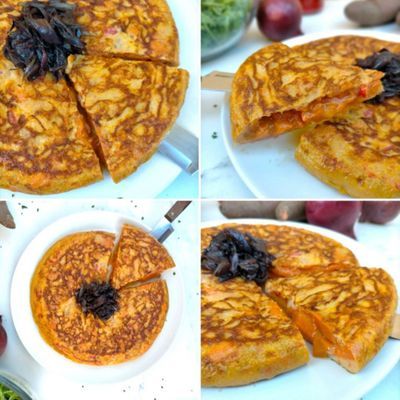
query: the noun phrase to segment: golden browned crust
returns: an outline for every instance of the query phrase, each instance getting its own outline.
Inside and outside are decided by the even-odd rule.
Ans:
[[[165,247],[161,244],[151,235],[139,228],[134,226],[125,224],[123,227],[116,251],[113,257],[111,278],[110,278],[112,286],[118,289],[134,282],[146,280],[158,276],[164,271],[175,266],[174,262]]]
[[[392,279],[384,270],[375,268],[363,268],[357,267],[303,274],[293,277],[268,280],[265,286],[266,293],[285,307],[293,317],[299,328],[308,340],[313,342],[319,349],[314,349],[314,355],[329,356],[349,371],[354,373],[358,372],[375,356],[386,341],[390,333],[397,304],[397,295],[396,288]]]
[[[400,99],[392,98],[379,105],[369,104],[364,104],[353,110],[345,117],[331,122],[327,122],[303,133],[296,151],[296,158],[311,174],[340,191],[354,197],[365,198],[398,198],[400,194],[400,115],[398,111],[400,107]]]
[[[85,121],[78,111],[75,97],[63,80],[57,82],[49,75],[34,82],[29,82],[23,77],[23,73],[12,65],[1,53],[0,56],[0,186],[12,190],[38,194],[45,194],[63,192],[87,185],[102,179],[102,174],[98,160],[91,146]]]
[[[362,59],[372,54],[373,53],[385,48],[395,53],[400,52],[400,43],[392,42],[369,37],[349,35],[340,35],[314,41],[301,45],[292,48],[306,56],[311,58],[323,55],[328,57],[337,63],[348,65],[355,65],[357,59]]]
[[[119,301],[119,310],[108,320],[104,321],[90,314],[85,315],[75,299],[76,292],[83,283],[107,282],[109,273],[109,264],[114,244],[114,234],[102,232],[85,232],[71,235],[59,240],[47,251],[36,269],[31,282],[31,307],[35,321],[44,340],[56,350],[73,361],[97,365],[107,365],[119,363],[136,358],[148,350],[160,332],[164,324],[168,307],[168,289],[164,280],[159,280],[133,287],[125,287],[118,291]]]
[[[109,272],[108,265],[114,244],[114,235],[103,232],[83,232],[70,235],[58,241],[45,253],[37,267],[31,281],[31,289],[30,294],[32,314],[40,332],[45,341],[58,350],[63,347],[62,340],[69,340],[66,330],[75,328],[78,320],[83,325],[85,320],[82,311],[78,308],[74,297],[76,292],[82,284],[94,281],[106,281]]]
[[[206,248],[209,244],[213,236],[223,229],[232,228],[242,232],[247,232],[254,236],[262,239],[267,242],[267,250],[277,258],[273,262],[272,276],[288,276],[315,269],[327,268],[332,264],[344,264],[357,266],[358,262],[353,253],[341,244],[331,239],[313,232],[303,229],[279,225],[229,224],[224,224],[219,226],[202,229],[202,249]]]
[[[341,192],[354,197],[365,198],[396,198],[400,196],[400,139],[398,133],[400,129],[400,119],[398,113],[400,102],[399,98],[392,98],[379,105],[373,104],[363,104],[356,107],[344,116],[322,124],[303,133],[296,151],[296,158],[308,171],[319,179]],[[388,49],[394,52],[400,52],[400,43],[389,42],[367,37],[349,36],[341,36],[319,40],[295,48],[311,57],[322,53],[336,61],[348,65],[356,64],[356,59],[365,57],[384,48]]]
[[[31,282],[31,292],[32,308],[35,315],[45,314],[53,311],[53,306],[57,308],[60,304],[68,299],[75,294],[76,290],[80,288],[83,283],[88,283],[94,281],[98,281],[102,282],[106,281],[109,273],[109,263],[114,245],[115,236],[110,233],[93,231],[95,232],[85,232],[69,235],[58,241],[50,247],[42,258],[36,269]]]
[[[34,82],[26,82],[21,73],[1,55],[0,66],[0,95],[7,91],[6,86],[12,85],[19,90],[18,96],[1,98],[0,103],[0,187],[12,190],[37,194],[48,194],[64,192],[90,184],[102,179],[102,175],[98,157],[106,164],[114,181],[118,182],[132,173],[155,153],[159,144],[175,122],[184,99],[188,81],[188,73],[165,65],[177,65],[179,61],[179,43],[177,30],[168,5],[164,0],[75,0],[77,21],[84,27],[88,54],[136,60],[145,60],[150,62],[131,62],[115,59],[109,63],[115,68],[106,72],[106,81],[112,75],[115,82],[124,80],[117,70],[127,72],[127,86],[123,87],[126,96],[119,104],[111,104],[104,98],[103,109],[82,110],[83,114],[94,112],[93,118],[86,120],[78,111],[74,94],[63,80],[57,83],[49,76]],[[4,0],[0,6],[0,42],[4,43],[12,22],[11,17],[20,14],[21,0]],[[91,74],[91,82],[102,75],[97,64]],[[112,88],[107,87],[110,82],[103,82],[103,94],[117,89],[117,84]],[[96,81],[87,97],[98,96]],[[92,128],[90,133],[87,123]]]
[[[202,307],[201,319],[202,341],[202,385],[221,387],[242,385],[270,378],[298,367],[306,363],[309,358],[308,352],[300,333],[290,320],[281,310],[276,303],[264,295],[259,287],[253,282],[247,282],[239,278],[221,283],[213,275],[202,272],[202,281],[201,303]]]
[[[76,0],[77,6],[76,14],[78,22],[88,34],[83,37],[87,45],[87,50],[89,54],[117,56],[132,59],[158,60],[173,65],[179,65],[179,43],[178,34],[173,17],[166,1],[162,0]]]
[[[371,70],[363,70],[358,67],[333,62],[331,58],[323,55],[309,57],[282,44],[273,44],[260,50],[248,58],[241,66],[234,77],[230,102],[231,112],[232,134],[234,140],[240,143],[249,142],[281,134],[290,130],[302,128],[316,122],[320,122],[342,113],[351,107],[375,96],[383,90],[380,80],[384,73]]]
[[[91,124],[100,141],[101,148],[109,171],[114,181],[118,182],[135,171],[139,166],[150,158],[172,126],[177,118],[184,99],[188,83],[188,75],[186,71],[160,64],[96,57],[71,57],[68,72],[78,94],[80,102],[87,112],[91,120]]]
[[[168,307],[168,291],[165,281],[159,280],[134,288],[125,288],[119,292],[119,310],[108,320],[104,322],[90,314],[85,316],[73,297],[59,304],[53,313],[47,316],[46,320],[37,319],[43,337],[54,349],[70,359],[76,362],[94,365],[112,365],[135,359],[145,353],[155,341],[164,324]]]
[[[0,6],[0,50],[2,53],[3,44],[12,25],[12,21],[11,17],[19,14],[19,0],[2,0]]]

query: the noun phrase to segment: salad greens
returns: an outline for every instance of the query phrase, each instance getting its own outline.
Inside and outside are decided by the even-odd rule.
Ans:
[[[215,46],[228,39],[237,31],[246,25],[249,19],[253,4],[253,0],[201,0],[201,32],[202,48],[209,48]]]
[[[0,400],[21,400],[21,397],[16,393],[15,392],[4,385],[2,384],[0,384]]]

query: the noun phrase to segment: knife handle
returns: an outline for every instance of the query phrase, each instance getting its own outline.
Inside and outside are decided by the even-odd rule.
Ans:
[[[168,221],[172,223],[189,205],[192,201],[177,201],[172,207],[165,215],[165,217]]]

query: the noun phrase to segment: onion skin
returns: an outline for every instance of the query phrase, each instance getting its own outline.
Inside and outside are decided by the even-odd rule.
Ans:
[[[355,239],[354,226],[360,215],[362,206],[360,201],[306,201],[306,216],[309,223],[334,230]]]
[[[2,324],[2,318],[0,315],[0,357],[4,353],[7,345],[8,337],[7,339],[7,334]]]
[[[258,25],[261,32],[269,39],[273,41],[280,41],[303,34],[300,28],[302,16],[302,8],[299,0],[261,0],[258,10],[257,17]]]
[[[370,222],[376,224],[385,224],[391,221],[397,217],[400,213],[400,201],[364,201],[362,207],[362,212],[360,222]]]

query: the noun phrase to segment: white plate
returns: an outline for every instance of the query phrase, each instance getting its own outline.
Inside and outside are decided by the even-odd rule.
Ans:
[[[400,358],[400,342],[390,338],[374,359],[358,374],[351,374],[331,360],[311,357],[310,361],[307,365],[269,380],[235,388],[213,389],[202,389],[202,400],[241,400],[245,399],[258,400],[293,400],[308,400],[312,399],[325,400],[358,400],[380,382],[395,366]],[[386,269],[393,276],[399,291],[400,285],[399,271],[395,268],[384,268],[384,255],[379,255],[366,248],[359,243],[352,239],[333,231],[311,225],[292,222],[281,222],[273,220],[244,219],[236,220],[222,220],[203,223],[201,227],[208,227],[228,223],[259,224],[285,225],[309,230],[331,238],[341,243],[348,248],[355,254],[361,265],[374,267],[379,266]]]
[[[338,199],[349,198],[319,180],[307,172],[296,160],[294,155],[299,135],[288,133],[278,137],[247,144],[237,144],[232,142],[229,106],[229,95],[226,94],[221,115],[222,131],[227,152],[234,167],[243,181],[256,197],[261,198],[300,199]],[[396,42],[400,42],[400,35],[366,30],[334,30],[329,32],[308,34],[291,39],[283,42],[289,46],[299,45],[323,38],[341,35],[349,35],[370,36],[378,39]]]
[[[114,183],[108,173],[104,173],[104,179],[91,185],[64,193],[46,196],[46,197],[67,199],[72,198],[154,198],[170,185],[182,171],[177,165],[161,154],[156,153],[133,174],[117,184]],[[198,136],[199,116],[199,98],[200,88],[198,83],[200,79],[200,41],[199,37],[200,29],[198,25],[199,5],[196,0],[185,1],[184,8],[181,0],[167,0],[172,12],[177,26],[180,38],[180,67],[187,69],[190,73],[190,81],[184,104],[176,123]],[[4,199],[11,199],[14,192],[0,188],[0,197]],[[39,198],[44,197],[16,192],[15,196],[19,198]]]
[[[100,211],[93,211],[70,215],[58,220],[39,233],[26,248],[19,260],[13,276],[11,288],[11,311],[14,324],[19,337],[27,350],[36,361],[48,370],[77,381],[84,383],[106,383],[117,382],[128,379],[143,372],[157,362],[166,352],[173,340],[178,330],[183,311],[183,284],[179,274],[173,275],[173,269],[161,274],[168,284],[169,298],[169,308],[165,324],[161,332],[149,350],[143,355],[137,359],[113,366],[89,366],[73,362],[51,348],[42,338],[33,319],[30,304],[30,282],[37,265],[48,248],[58,240],[71,233],[82,231],[102,230],[119,234],[122,223],[130,223],[149,230],[146,226],[116,213]]]

